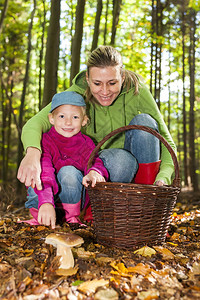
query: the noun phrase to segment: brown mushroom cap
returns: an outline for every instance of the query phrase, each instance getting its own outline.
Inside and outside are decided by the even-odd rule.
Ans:
[[[45,243],[53,245],[55,247],[57,247],[57,245],[60,245],[68,247],[72,247],[80,245],[85,242],[84,241],[83,238],[75,234],[71,233],[52,233],[48,235],[45,240]]]

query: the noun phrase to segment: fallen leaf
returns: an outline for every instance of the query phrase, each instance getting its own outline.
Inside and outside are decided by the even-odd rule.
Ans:
[[[78,290],[88,295],[88,294],[92,293],[96,293],[95,292],[98,287],[102,287],[108,285],[110,281],[102,279],[97,280],[99,279],[94,279],[94,280],[83,282],[85,283],[80,284],[80,287],[79,285]]]
[[[86,251],[85,250],[83,247],[79,247],[81,248],[74,249],[73,252],[75,252],[79,258],[88,258],[95,257],[95,256],[94,252]]]
[[[124,265],[123,263],[117,263],[116,265],[116,262],[111,262],[110,266],[111,265],[118,273],[123,273],[123,274],[127,273],[127,269]]]
[[[174,259],[175,256],[174,255],[171,251],[166,248],[165,248],[161,246],[154,246],[155,250],[157,251],[162,255],[163,259],[167,260]]]
[[[33,254],[34,250],[35,249],[26,249],[24,252],[26,253],[26,257],[31,256]]]
[[[172,243],[173,242],[168,242],[166,243],[172,246],[177,247],[178,247],[178,244]]]
[[[170,238],[170,240],[174,241],[178,240],[180,243],[180,238],[179,240],[180,234],[175,232]]]
[[[119,299],[119,295],[118,294],[114,289],[110,288],[111,289],[104,289],[100,290],[95,294],[94,299],[97,300],[109,300],[109,299],[113,300],[117,300]]]
[[[0,263],[0,270],[1,276],[5,276],[5,273],[8,273],[12,268],[9,264],[5,263]]]
[[[147,265],[142,264],[144,263],[140,263],[136,265],[137,266],[127,268],[128,273],[137,273],[144,276],[151,272],[154,269],[152,269]]]
[[[113,261],[113,258],[109,257],[100,257],[96,258],[96,261],[100,263],[109,263]]]
[[[156,254],[156,251],[154,249],[147,246],[145,246],[141,248],[135,251],[134,250],[134,254],[138,254],[144,256],[144,257],[148,257],[148,256],[150,257],[155,254]]]
[[[198,262],[194,262],[191,269],[190,268],[189,276],[190,280],[194,280],[195,276],[199,276],[200,274],[200,263]]]
[[[151,300],[158,299],[159,297],[159,291],[155,289],[151,289],[147,291],[143,291],[139,292],[137,298],[140,300]]]

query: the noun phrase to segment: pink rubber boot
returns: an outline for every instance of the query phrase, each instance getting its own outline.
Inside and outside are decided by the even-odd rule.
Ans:
[[[146,184],[150,185],[154,184],[155,179],[157,174],[158,174],[161,161],[160,159],[159,161],[150,163],[143,163],[139,164],[139,167],[136,175],[134,179],[134,183],[141,184]]]
[[[83,225],[79,219],[80,211],[81,199],[79,202],[74,204],[62,203],[58,204],[60,205],[58,206],[64,210],[64,220],[68,223],[77,223]]]
[[[17,223],[25,222],[23,223],[28,223],[30,225],[40,225],[37,220],[38,218],[38,209],[32,207],[32,208],[29,209],[30,212],[33,217],[33,219],[27,220],[22,220]]]

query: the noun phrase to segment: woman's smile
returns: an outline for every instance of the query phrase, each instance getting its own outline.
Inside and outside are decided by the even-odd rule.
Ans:
[[[89,74],[87,74],[87,81],[89,85],[92,94],[96,99],[102,106],[108,106],[112,104],[119,94],[120,93],[124,78],[121,74],[121,69],[117,66],[108,66],[110,67],[101,68],[95,67],[91,67],[89,71]]]

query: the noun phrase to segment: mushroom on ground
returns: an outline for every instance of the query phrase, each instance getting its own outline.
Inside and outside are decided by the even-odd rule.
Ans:
[[[46,237],[45,242],[45,243],[50,244],[57,248],[57,256],[61,256],[60,260],[61,264],[59,268],[63,269],[67,269],[75,267],[74,266],[74,258],[71,249],[72,247],[81,245],[84,241],[81,237],[75,234],[69,233],[51,233]]]

